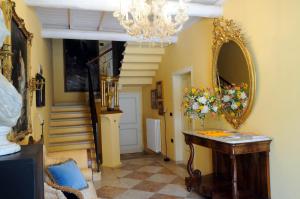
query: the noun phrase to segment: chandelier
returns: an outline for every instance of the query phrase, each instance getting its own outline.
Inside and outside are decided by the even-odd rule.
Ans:
[[[125,0],[120,0],[120,10],[114,12],[113,16],[118,19],[120,23],[125,29],[130,36],[134,36],[140,39],[149,40],[153,40],[157,39],[162,42],[168,40],[182,29],[183,25],[188,19],[186,0],[179,0],[179,2],[174,9],[166,0],[132,0],[131,4]],[[127,2],[125,6],[123,2]]]

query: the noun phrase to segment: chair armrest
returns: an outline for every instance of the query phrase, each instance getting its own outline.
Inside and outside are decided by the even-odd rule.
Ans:
[[[69,187],[66,187],[58,185],[50,181],[46,181],[47,184],[52,187],[58,190],[61,190],[68,199],[84,199],[84,198],[81,192],[77,190],[73,189]]]
[[[82,168],[84,169],[80,169],[81,173],[82,173],[86,180],[87,181],[92,181],[93,179],[93,174],[92,169],[88,168]]]

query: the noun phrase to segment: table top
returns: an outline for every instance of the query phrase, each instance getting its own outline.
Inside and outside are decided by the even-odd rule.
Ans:
[[[271,138],[267,136],[258,134],[259,133],[247,132],[225,131],[223,130],[195,130],[191,131],[187,130],[183,130],[183,133],[186,134],[203,138],[229,144],[236,144],[251,143],[267,141],[272,141],[272,138]]]

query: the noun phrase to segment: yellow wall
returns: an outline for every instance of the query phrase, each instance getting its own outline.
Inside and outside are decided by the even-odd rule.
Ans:
[[[64,89],[64,67],[63,46],[63,40],[59,39],[55,39],[53,40],[52,41],[52,54],[53,64],[53,68],[54,96],[54,102],[55,104],[60,103],[81,103],[86,101],[86,93],[82,92],[65,92]]]
[[[33,104],[31,110],[32,121],[33,135],[36,140],[40,139],[41,129],[39,120],[38,116],[39,114],[44,118],[45,122],[44,133],[46,133],[48,129],[49,112],[52,104],[52,73],[51,64],[52,66],[51,59],[51,42],[42,38],[40,34],[41,27],[38,18],[35,13],[34,9],[27,7],[24,0],[16,0],[16,11],[19,16],[25,20],[26,27],[30,32],[34,34],[34,37],[32,42],[31,53],[31,77],[35,77],[35,74],[38,72],[40,63],[43,66],[44,76],[46,79],[46,106],[42,108],[36,108],[35,97],[35,93],[33,99]]]
[[[234,19],[242,28],[246,36],[255,63],[257,76],[257,92],[255,104],[251,115],[241,130],[245,130],[258,131],[264,134],[271,135],[274,139],[271,149],[271,186],[273,199],[293,199],[300,198],[299,186],[300,166],[299,145],[300,136],[298,123],[299,119],[300,80],[299,76],[300,72],[300,58],[299,54],[300,38],[300,28],[299,24],[300,14],[299,10],[300,4],[300,0],[231,0],[225,3],[225,17]]]
[[[227,0],[225,4],[225,18],[232,18],[240,25],[246,38],[256,68],[257,82],[257,89],[254,107],[250,116],[239,131],[254,131],[274,137],[271,147],[270,161],[271,165],[271,187],[273,199],[293,199],[300,198],[299,185],[300,167],[299,144],[300,136],[298,124],[299,117],[300,81],[300,61],[299,50],[300,42],[299,13],[300,1],[296,0],[285,1],[281,0],[241,0]],[[169,110],[172,111],[172,73],[192,65],[192,81],[195,86],[211,86],[211,62],[212,20],[202,20],[187,30],[181,33],[177,44],[168,47],[157,75],[156,80],[163,80],[164,85],[165,103]],[[206,173],[211,171],[209,152],[202,149],[197,151],[196,160],[196,166]],[[156,111],[150,109],[150,90],[153,86],[144,88],[144,117],[158,117]],[[174,159],[174,146],[170,143],[170,139],[173,135],[173,119],[167,115],[168,142],[170,154]],[[217,121],[207,122],[207,126],[214,127],[232,129],[222,118]]]
[[[173,107],[172,80],[172,76],[176,73],[188,68],[192,68],[191,77],[193,86],[197,86],[210,87],[212,79],[212,70],[210,66],[212,61],[211,43],[212,43],[212,20],[202,20],[180,34],[179,39],[177,43],[166,48],[166,51],[159,68],[155,81],[162,81],[163,85],[164,105],[167,109],[166,119],[167,127],[168,155],[173,159],[175,159],[174,145],[171,141],[171,138],[174,138],[174,127],[173,118],[169,114],[170,112],[174,112]],[[157,115],[158,110],[152,110],[150,104],[150,90],[156,87],[154,85],[143,88],[143,102],[144,110],[143,118],[144,122],[147,117],[157,118],[161,118],[162,146],[162,150],[165,154],[164,126],[163,117]],[[202,153],[198,157],[198,161],[194,164],[199,165],[204,174],[211,171],[210,151],[201,147],[196,153]],[[198,164],[198,162],[206,162],[203,164]],[[146,129],[144,123],[144,131]]]

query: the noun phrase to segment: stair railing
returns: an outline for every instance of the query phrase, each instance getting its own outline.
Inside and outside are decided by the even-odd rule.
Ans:
[[[95,102],[95,98],[91,74],[90,67],[92,67],[92,64],[87,64],[88,78],[89,96],[89,103],[91,116],[93,132],[94,142],[96,155],[97,169],[98,173],[99,171],[99,164],[103,163],[102,162],[102,145],[101,138],[99,134],[99,127],[98,116]]]

